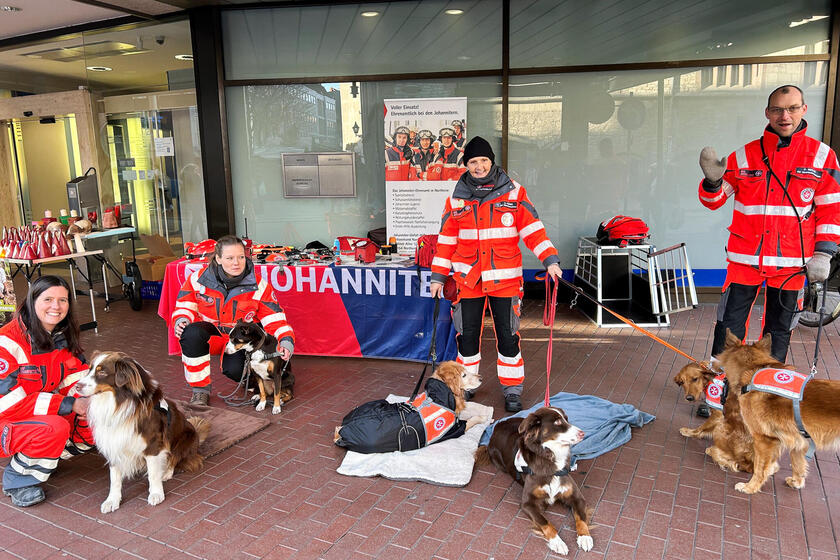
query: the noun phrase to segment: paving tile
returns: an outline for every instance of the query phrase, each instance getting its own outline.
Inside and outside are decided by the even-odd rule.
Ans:
[[[376,478],[345,477],[334,472],[345,452],[332,444],[329,435],[348,409],[348,403],[381,398],[383,392],[404,392],[417,374],[413,363],[299,356],[296,360],[296,395],[277,422],[207,461],[201,473],[179,473],[166,484],[167,501],[153,508],[146,503],[147,483],[142,476],[125,484],[122,508],[103,516],[98,509],[107,492],[107,470],[101,457],[92,453],[63,463],[47,486],[48,502],[23,511],[0,500],[0,559],[6,552],[29,559],[66,557],[98,558],[201,558],[252,560],[259,558],[336,559],[448,558],[518,560],[557,558],[531,530],[531,522],[520,509],[522,486],[492,467],[479,467],[466,488],[451,488]],[[781,469],[758,495],[746,496],[734,490],[735,483],[748,480],[750,474],[723,472],[703,452],[709,441],[686,440],[677,429],[701,423],[670,380],[681,361],[643,336],[620,329],[599,329],[567,308],[559,310],[554,365],[567,375],[551,377],[552,390],[588,393],[635,405],[658,416],[655,422],[633,432],[632,441],[595,459],[581,461],[574,475],[592,513],[593,552],[577,551],[572,517],[567,507],[551,506],[545,514],[570,547],[570,559],[630,558],[635,559],[838,560],[837,538],[840,530],[840,463],[835,452],[819,452],[804,489],[796,491],[783,484],[790,467],[787,453],[780,458]],[[148,335],[142,350],[125,345],[118,328],[82,333],[85,346],[137,351],[171,397],[188,397],[178,358],[166,356],[163,324],[151,306],[138,313],[114,307],[102,317],[104,327],[127,321]],[[541,301],[527,297],[523,306],[523,351],[527,372],[523,400],[538,403],[545,388],[539,365],[546,351]],[[666,339],[698,355],[708,348],[716,306],[706,305],[672,317],[672,328],[659,330]],[[826,376],[840,380],[840,325],[831,324],[825,334]],[[813,329],[796,329],[792,344],[794,363],[809,361],[805,348],[814,344]],[[482,354],[495,353],[495,339],[489,319],[482,340]],[[477,400],[501,408],[500,392],[484,388]],[[234,386],[218,376],[214,360],[214,377],[222,391]],[[484,362],[482,375],[495,376],[492,360]],[[240,409],[243,414],[258,415],[253,409]]]

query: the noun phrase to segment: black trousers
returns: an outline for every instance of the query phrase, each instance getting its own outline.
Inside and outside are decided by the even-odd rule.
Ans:
[[[497,339],[497,351],[504,356],[513,357],[520,353],[520,338],[518,334],[519,317],[513,310],[515,304],[519,304],[519,296],[509,297],[502,297],[488,296],[476,298],[464,298],[459,300],[454,311],[457,332],[456,339],[459,352],[465,356],[477,355],[480,351],[480,338],[483,326],[485,299],[488,299]]]
[[[794,311],[798,308],[799,291],[782,289],[766,286],[762,336],[770,333],[772,341],[771,355],[780,362],[785,362],[789,347],[791,331],[796,324],[798,316]],[[726,331],[728,329],[741,340],[745,338],[750,311],[755,301],[760,285],[748,285],[731,283],[722,296],[718,308],[718,314],[714,332],[712,356],[716,357],[724,350]]]
[[[192,358],[208,355],[210,351],[209,341],[214,336],[227,336],[222,332],[213,323],[203,321],[188,324],[184,330],[180,339],[180,343],[183,355]],[[222,373],[227,377],[237,383],[241,380],[245,364],[245,351],[241,350],[233,354],[222,354]]]

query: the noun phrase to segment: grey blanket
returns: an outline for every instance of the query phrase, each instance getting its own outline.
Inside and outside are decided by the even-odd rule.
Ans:
[[[639,410],[629,404],[618,404],[590,395],[582,395],[560,392],[550,398],[551,405],[564,410],[571,423],[581,429],[585,434],[584,439],[572,447],[572,466],[580,459],[591,459],[622,445],[631,439],[631,427],[640,427],[654,420],[655,416]],[[486,427],[478,445],[486,445],[489,441],[496,423]],[[542,402],[509,417],[524,417],[543,406]]]

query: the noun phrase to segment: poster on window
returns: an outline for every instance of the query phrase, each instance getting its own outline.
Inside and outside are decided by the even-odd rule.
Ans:
[[[413,254],[417,238],[423,235],[438,233],[445,200],[453,191],[456,182],[466,169],[463,154],[467,131],[467,97],[450,98],[386,99],[384,105],[386,214],[387,237],[395,237],[400,254]]]

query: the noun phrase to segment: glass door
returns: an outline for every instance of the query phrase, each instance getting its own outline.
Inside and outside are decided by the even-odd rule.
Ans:
[[[115,201],[124,204],[129,204],[139,233],[148,235],[157,234],[164,238],[176,249],[186,241],[200,241],[206,237],[206,217],[204,209],[203,179],[201,169],[200,143],[198,137],[197,114],[194,107],[188,107],[113,114],[108,115],[107,127]]]

